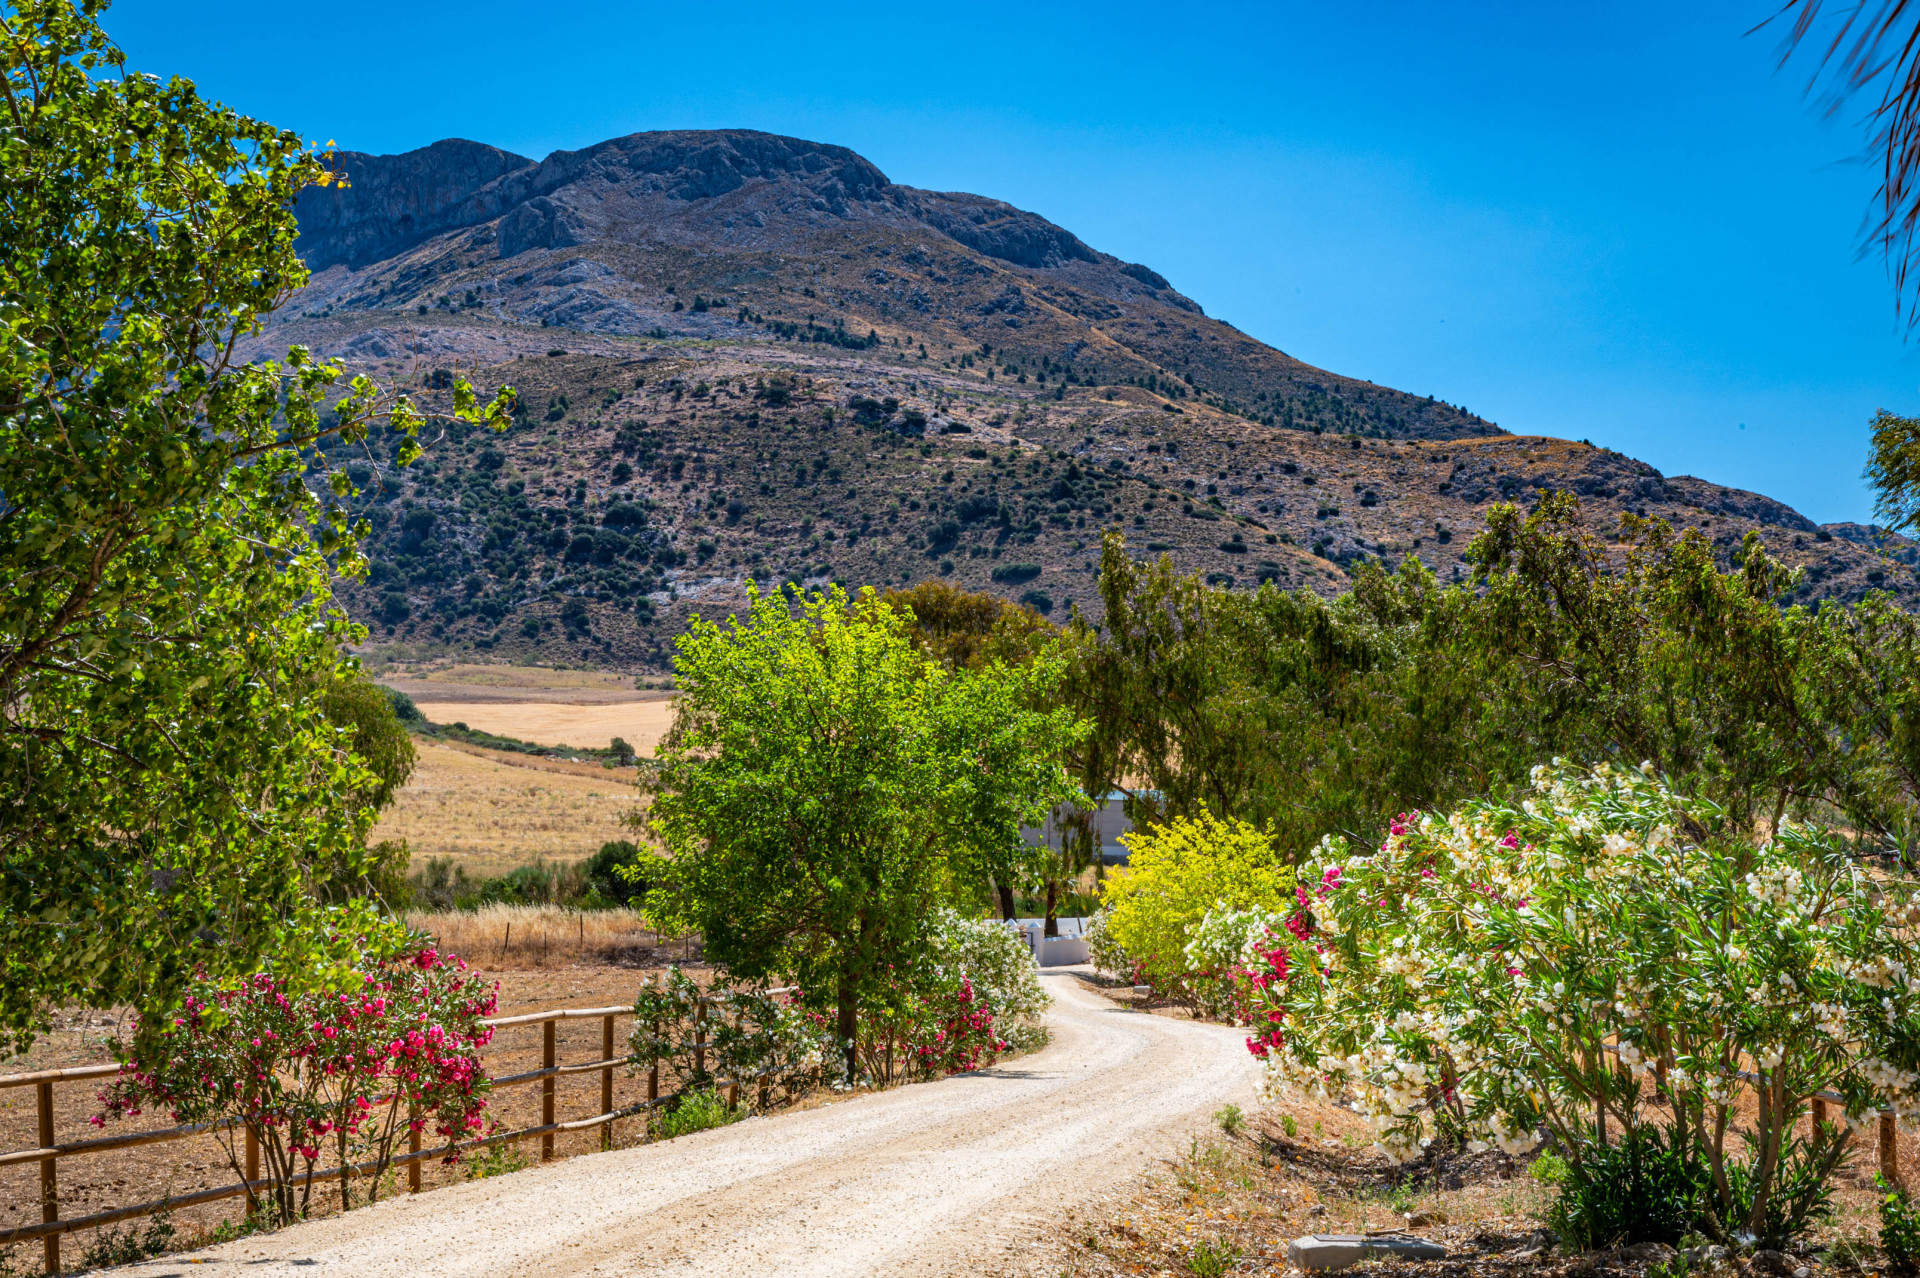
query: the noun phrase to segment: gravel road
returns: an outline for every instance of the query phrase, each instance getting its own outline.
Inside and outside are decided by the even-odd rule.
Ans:
[[[741,1123],[663,1143],[591,1155],[392,1201],[189,1255],[169,1256],[123,1271],[148,1278],[341,1274],[367,1278],[472,1278],[511,1275],[774,1275],[795,1278],[853,1275],[946,1276],[1014,1265],[1046,1219],[1134,1175],[1197,1129],[1224,1103],[1250,1103],[1257,1075],[1241,1034],[1217,1025],[1124,1011],[1066,974],[1049,973],[1051,1044],[1045,1050],[990,1070]]]

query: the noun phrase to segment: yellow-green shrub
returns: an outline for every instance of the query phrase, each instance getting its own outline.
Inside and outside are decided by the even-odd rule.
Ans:
[[[1129,851],[1129,866],[1114,872],[1107,880],[1106,895],[1110,913],[1103,923],[1110,942],[1119,946],[1155,984],[1174,990],[1182,985],[1188,964],[1185,948],[1207,913],[1218,905],[1231,910],[1259,909],[1281,911],[1287,907],[1294,884],[1292,867],[1282,863],[1268,834],[1244,822],[1203,815],[1197,819],[1177,818],[1166,825],[1122,836]]]

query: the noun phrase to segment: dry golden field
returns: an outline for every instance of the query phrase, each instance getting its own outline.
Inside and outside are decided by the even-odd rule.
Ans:
[[[642,756],[649,754],[671,725],[673,702],[665,699],[584,705],[529,701],[479,701],[439,702],[416,696],[416,704],[429,721],[440,725],[462,722],[477,730],[548,746],[569,745],[578,748],[606,748],[613,737],[622,737]]]
[[[531,692],[595,692],[625,694],[633,693],[637,685],[633,676],[612,671],[560,669],[542,666],[525,666],[501,664],[433,663],[417,666],[392,664],[381,667],[379,675],[383,682],[406,682],[458,688],[491,689],[516,694]]]
[[[638,804],[631,769],[614,770],[499,754],[421,741],[416,769],[375,828],[374,839],[406,839],[417,869],[428,857],[454,857],[472,875],[497,875],[539,857],[574,861],[596,852],[604,841],[632,836],[620,819]]]

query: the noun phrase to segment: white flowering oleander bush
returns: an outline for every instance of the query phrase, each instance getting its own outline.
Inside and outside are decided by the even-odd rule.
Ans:
[[[1026,1047],[1040,1035],[1040,1018],[1052,1000],[1039,981],[1039,967],[1024,933],[998,920],[967,918],[948,908],[936,915],[930,943],[930,957],[936,966],[962,972],[993,1011],[998,1033],[1014,1047]]]
[[[709,1086],[717,1079],[780,1085],[792,1093],[818,1080],[821,1069],[831,1057],[831,1036],[822,1018],[786,998],[757,989],[717,986],[704,991],[677,965],[672,965],[655,980],[644,983],[636,998],[634,1021],[629,1043],[629,1060],[637,1073],[657,1068],[669,1090],[689,1092]],[[701,998],[707,999],[703,1029],[698,1013]],[[704,1049],[695,1050],[703,1037]]]
[[[1264,968],[1263,951],[1272,947],[1268,938],[1284,926],[1285,914],[1258,907],[1238,910],[1221,901],[1206,913],[1183,950],[1186,966],[1185,984],[1198,1012],[1238,1023],[1251,1017],[1252,978]]]
[[[1031,949],[1020,932],[996,921],[969,919],[945,908],[934,915],[924,961],[899,977],[888,1000],[873,1005],[855,1050],[871,1079],[890,1082],[899,1077],[936,1078],[988,1064],[999,1052],[1034,1045],[1045,1037],[1039,1017],[1051,1000],[1041,984]],[[797,993],[777,997],[755,989],[717,985],[704,991],[680,968],[673,966],[638,992],[629,1049],[635,1071],[658,1068],[667,1087],[690,1094],[721,1079],[766,1080],[794,1093],[819,1080],[821,1068],[839,1051],[826,1018],[805,1008]],[[696,1051],[697,1011],[701,998],[707,999],[703,1050]]]
[[[1109,925],[1112,914],[1111,905],[1102,905],[1087,921],[1083,934],[1088,947],[1089,961],[1098,970],[1118,977],[1130,979],[1135,976],[1136,964],[1115,938]]]
[[[1471,803],[1449,817],[1418,813],[1395,820],[1382,847],[1361,855],[1334,837],[1323,841],[1286,926],[1270,933],[1253,982],[1261,1025],[1248,1047],[1264,1060],[1270,1086],[1348,1095],[1379,1131],[1379,1150],[1392,1162],[1409,1158],[1440,1129],[1519,1154],[1550,1130],[1576,1158],[1601,1106],[1618,1129],[1651,1120],[1646,1101],[1669,1102],[1675,1126],[1695,1139],[1711,1174],[1710,1229],[1761,1232],[1779,1183],[1828,1175],[1878,1106],[1920,1118],[1920,959],[1914,941],[1920,910],[1912,883],[1877,877],[1844,855],[1842,839],[1815,827],[1786,824],[1765,843],[1727,833],[1716,808],[1674,795],[1650,771],[1571,767],[1535,768],[1532,793],[1519,806]],[[1801,1147],[1791,1133],[1812,1092],[1841,1094],[1845,1119]],[[1741,1162],[1727,1140],[1738,1089],[1753,1089],[1759,1106]]]

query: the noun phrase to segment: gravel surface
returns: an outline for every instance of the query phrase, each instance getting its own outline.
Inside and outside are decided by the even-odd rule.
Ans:
[[[741,1123],[659,1144],[572,1158],[504,1177],[471,1182],[191,1254],[169,1256],[119,1272],[142,1275],[300,1275],[431,1276],[619,1274],[737,1275],[945,1275],[1016,1265],[1059,1211],[1134,1175],[1229,1102],[1251,1103],[1257,1075],[1240,1033],[1221,1026],[1122,1010],[1067,973],[1049,973],[1051,1046],[995,1069]]]

